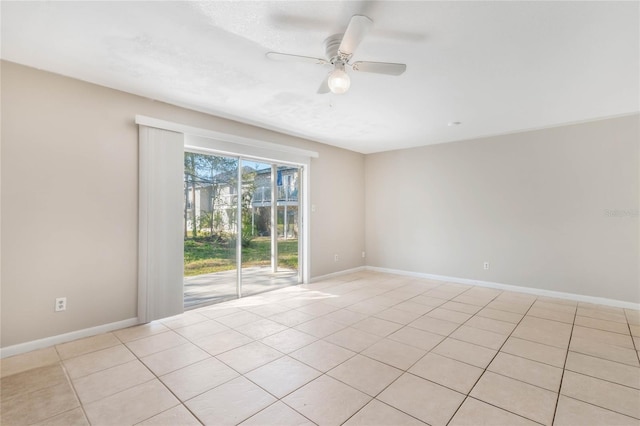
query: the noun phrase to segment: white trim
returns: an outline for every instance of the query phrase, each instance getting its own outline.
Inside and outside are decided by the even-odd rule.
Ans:
[[[277,150],[266,147],[241,144],[230,141],[189,134],[185,134],[184,147],[185,151],[198,152],[208,154],[214,153],[217,155],[223,155],[233,157],[241,157],[252,161],[273,162],[280,164],[305,165],[311,163],[311,157],[294,153]]]
[[[209,130],[158,119],[141,115],[135,115],[135,124],[182,133],[186,135],[199,136],[220,141],[224,141],[252,147],[261,148],[306,157],[319,158],[318,152],[270,142]]]
[[[363,271],[367,269],[368,268],[364,266],[360,266],[360,267],[353,268],[345,270],[335,272],[320,276],[318,276],[311,278],[309,282],[312,283],[327,279],[335,278],[340,276]]]
[[[303,259],[301,273],[302,283],[310,283],[311,257],[311,252],[310,248],[311,242],[311,207],[310,189],[311,164],[310,163],[302,166],[302,184],[299,190],[301,206],[302,210],[302,214],[299,219],[302,233],[302,246],[299,245],[299,252],[301,251]]]
[[[2,348],[0,348],[0,358],[4,358],[59,344],[64,343],[82,338],[89,337],[132,326],[139,324],[138,318],[132,318],[115,322],[84,329],[62,334],[31,341]]]
[[[236,266],[236,290],[238,298],[242,298],[242,270],[243,268],[242,263],[243,259],[242,252],[242,235],[243,229],[242,218],[242,209],[243,193],[242,189],[243,181],[243,172],[242,159],[238,158],[237,164],[236,189],[237,193],[236,200]],[[212,201],[212,224],[215,210],[215,203]],[[273,242],[273,234],[270,237]],[[194,224],[194,229],[198,228]],[[196,218],[194,217],[194,223]]]
[[[548,297],[571,300],[588,303],[636,310],[640,310],[640,303],[629,302],[606,298],[569,293],[535,288],[477,280],[423,273],[369,266],[366,266],[366,270],[393,274],[414,277],[443,281],[497,289]]]
[[[310,191],[311,161],[310,157],[279,151],[275,151],[262,147],[248,147],[228,141],[217,140],[195,135],[185,135],[184,150],[192,152],[196,152],[214,155],[223,155],[256,161],[262,161],[279,165],[288,164],[302,168],[302,185],[300,189],[299,207],[302,213],[301,236],[300,241],[302,253],[302,261],[299,265],[303,283],[308,283],[311,262],[310,251],[310,224],[311,220],[310,209]]]

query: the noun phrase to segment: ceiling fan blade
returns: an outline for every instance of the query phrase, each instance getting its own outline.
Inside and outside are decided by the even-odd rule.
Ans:
[[[330,92],[330,89],[328,85],[328,81],[330,73],[329,72],[319,87],[317,93],[320,94],[326,94]]]
[[[273,60],[289,62],[303,62],[319,64],[325,64],[329,63],[326,59],[319,58],[297,55],[288,54],[275,52],[267,52],[266,57]]]
[[[352,55],[370,29],[373,23],[371,19],[362,15],[354,15],[351,19],[339,47],[339,52],[350,57]]]
[[[379,62],[375,62],[360,61],[354,62],[351,66],[354,71],[366,72],[373,73],[391,75],[395,75],[395,76],[403,74],[406,70],[406,64],[393,63]]]

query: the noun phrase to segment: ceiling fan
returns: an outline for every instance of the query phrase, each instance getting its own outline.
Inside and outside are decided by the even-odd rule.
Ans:
[[[306,62],[335,67],[327,76],[318,89],[318,93],[323,94],[330,91],[337,94],[345,93],[350,88],[350,78],[345,69],[350,68],[354,71],[400,76],[406,69],[406,64],[380,62],[358,61],[351,63],[350,61],[356,49],[370,29],[373,23],[371,19],[362,15],[353,15],[344,34],[336,34],[329,37],[324,42],[327,59],[273,52],[268,52],[265,56],[274,60],[296,62]]]

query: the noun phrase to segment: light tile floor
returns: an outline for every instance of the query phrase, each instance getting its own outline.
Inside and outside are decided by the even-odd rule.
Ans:
[[[369,272],[361,272],[312,284],[285,288],[196,310],[171,318],[51,347],[1,360],[1,425],[47,424],[56,425],[200,425],[341,425],[640,425],[640,312],[484,288]]]

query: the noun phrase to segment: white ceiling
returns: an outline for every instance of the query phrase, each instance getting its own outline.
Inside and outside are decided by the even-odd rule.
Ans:
[[[640,68],[639,2],[397,2],[311,1],[118,2],[1,2],[1,55],[3,59],[317,141],[365,153],[460,140],[639,112]],[[343,31],[353,14],[366,14],[375,25],[352,59],[407,63],[407,73],[398,77],[351,72],[351,88],[346,95],[317,95],[316,90],[329,69],[319,65],[275,62],[264,58],[267,51],[324,57],[324,38]],[[463,122],[457,126],[447,126],[452,121]]]

